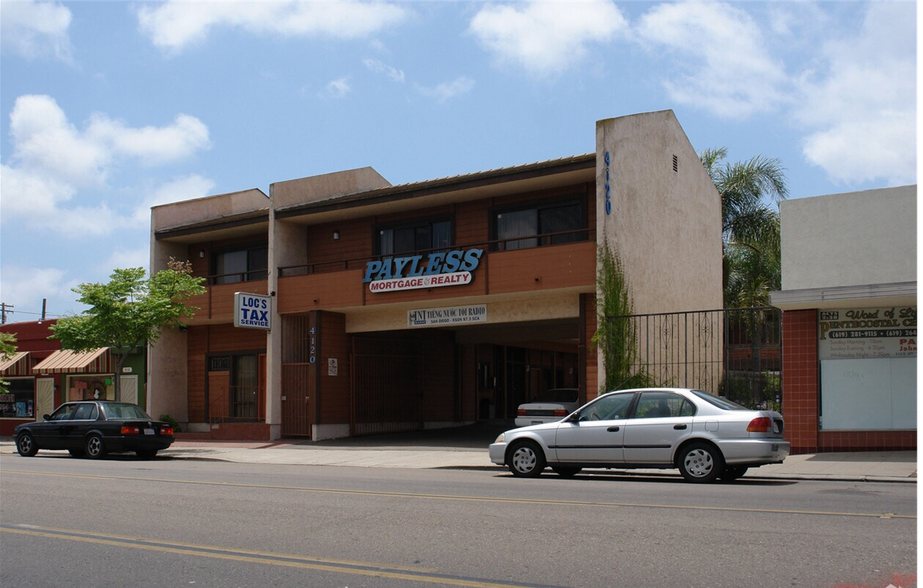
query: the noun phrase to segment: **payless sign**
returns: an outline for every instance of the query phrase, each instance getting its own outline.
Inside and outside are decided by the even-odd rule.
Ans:
[[[271,330],[271,297],[269,296],[237,292],[234,297],[235,303],[234,327],[254,328],[267,330]]]
[[[396,258],[388,257],[381,260],[368,262],[363,282],[369,284],[369,292],[376,293],[470,284],[473,278],[472,273],[478,266],[483,253],[483,249],[470,249],[468,250],[454,250],[430,253],[424,262],[424,256],[418,255]]]

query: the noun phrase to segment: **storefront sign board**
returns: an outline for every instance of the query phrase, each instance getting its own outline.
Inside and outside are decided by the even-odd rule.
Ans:
[[[819,326],[818,354],[820,360],[839,359],[887,358],[916,357],[916,307],[888,307],[884,308],[827,310],[818,310]]]
[[[421,327],[483,323],[487,322],[487,305],[472,305],[474,306],[448,307],[414,310],[408,311],[408,327]]]
[[[253,294],[240,292],[236,292],[234,296],[235,303],[234,326],[236,327],[253,328],[267,330],[271,329],[271,296]]]

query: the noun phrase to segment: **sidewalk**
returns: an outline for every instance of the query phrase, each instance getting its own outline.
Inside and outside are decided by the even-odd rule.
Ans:
[[[428,469],[468,469],[506,471],[490,462],[486,445],[480,449],[468,447],[402,445],[371,446],[367,444],[294,442],[177,441],[168,449],[160,453],[160,457],[176,459],[205,459],[237,463],[315,466],[333,466]],[[916,451],[806,454],[791,456],[782,464],[752,468],[745,478],[857,481],[916,483],[917,473]],[[613,470],[609,472],[633,475],[680,476],[676,470]],[[16,454],[12,438],[3,438],[0,442],[0,454]]]

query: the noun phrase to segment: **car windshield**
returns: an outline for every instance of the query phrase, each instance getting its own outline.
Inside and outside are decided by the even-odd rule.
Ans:
[[[729,400],[715,396],[699,390],[692,390],[692,393],[709,403],[719,408],[726,410],[752,410]]]
[[[107,404],[104,408],[108,419],[112,420],[125,419],[136,419],[151,420],[150,416],[138,406],[130,404]]]
[[[577,390],[565,389],[551,389],[533,399],[531,402],[538,403],[556,402],[573,403],[577,403]]]

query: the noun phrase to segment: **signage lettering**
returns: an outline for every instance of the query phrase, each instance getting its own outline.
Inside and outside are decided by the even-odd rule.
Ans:
[[[381,260],[368,261],[363,283],[368,283],[370,292],[384,292],[469,284],[473,278],[472,273],[478,266],[483,253],[483,249],[471,249],[436,252],[427,255],[425,261],[423,254],[396,258],[388,257]]]
[[[916,357],[916,307],[890,308],[829,310],[819,311],[818,340],[819,359],[845,359],[903,357]]]
[[[265,296],[238,292],[235,295],[235,313],[234,326],[239,327],[256,328],[268,330],[271,328],[271,300],[269,296]]]

